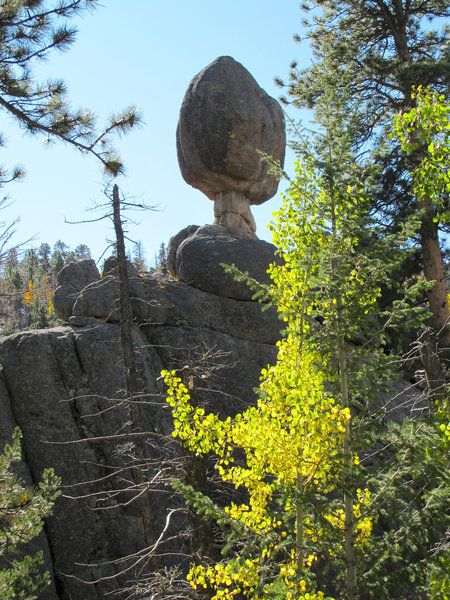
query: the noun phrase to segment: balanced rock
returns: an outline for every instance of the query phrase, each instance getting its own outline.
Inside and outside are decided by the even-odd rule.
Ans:
[[[208,198],[215,201],[215,224],[225,226],[234,234],[255,238],[256,225],[250,212],[250,204],[262,204],[276,193],[278,182],[268,171],[268,166],[262,159],[258,151],[265,153],[283,166],[286,140],[283,113],[279,103],[269,96],[242,65],[230,57],[219,57],[196,76],[189,85],[182,106],[177,131],[177,151],[181,173],[186,182],[205,193]]]

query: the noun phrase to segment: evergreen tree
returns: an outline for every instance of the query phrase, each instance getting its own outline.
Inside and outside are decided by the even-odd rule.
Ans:
[[[160,245],[157,259],[156,264],[156,270],[164,274],[168,274],[167,263],[167,249],[164,242],[163,241]]]
[[[39,262],[39,264],[43,271],[47,274],[50,272],[50,263],[51,249],[49,243],[42,243],[39,247],[37,251]]]
[[[414,108],[415,100],[412,94],[416,86],[429,86],[438,93],[448,91],[450,67],[448,51],[448,26],[444,25],[439,30],[433,28],[450,14],[447,0],[370,0],[362,2],[354,0],[316,0],[302,4],[306,10],[314,9],[307,36],[311,42],[315,57],[314,65],[299,72],[293,63],[291,73],[289,91],[294,103],[301,106],[317,106],[330,84],[344,93],[352,125],[352,147],[359,152],[372,151],[368,163],[377,162],[381,169],[379,193],[373,205],[386,226],[396,226],[410,213],[423,207],[423,202],[418,204],[411,195],[411,175],[420,160],[420,154],[416,152],[405,158],[398,142],[385,143],[394,114]],[[445,330],[449,316],[446,301],[442,292],[444,271],[435,212],[424,208],[419,234],[426,280],[438,282],[438,288],[431,289],[428,297],[433,315],[432,325],[441,335],[442,346],[448,344],[450,333]]]
[[[58,240],[54,245],[50,260],[51,272],[55,278],[59,272],[64,266],[66,263],[66,259],[69,249],[68,245],[60,240]]]
[[[36,252],[34,249],[26,250],[25,256],[23,260],[21,265],[24,276],[27,282],[35,282],[37,278],[38,272],[38,257]]]
[[[91,255],[90,250],[86,244],[79,244],[74,250],[71,254],[71,260],[77,262],[79,261],[92,259]]]
[[[97,4],[97,0],[7,0],[0,5],[0,80],[1,84],[0,107],[15,119],[21,127],[31,134],[43,134],[48,140],[59,139],[84,152],[94,155],[102,164],[106,172],[116,175],[123,170],[123,165],[111,146],[110,139],[112,131],[123,132],[134,126],[139,119],[136,109],[132,106],[121,114],[112,117],[102,132],[96,129],[94,115],[87,109],[72,110],[68,101],[65,82],[57,80],[43,83],[35,81],[32,68],[35,61],[44,60],[52,50],[65,51],[73,42],[77,31],[69,21],[81,11],[91,9]],[[17,167],[10,175],[4,169],[0,173],[0,185],[21,176],[24,172]]]
[[[313,0],[304,2],[302,8],[307,11],[314,9],[313,18],[305,23],[309,26],[306,37],[310,40],[316,59],[313,66],[298,72],[294,64],[292,69],[289,90],[295,104],[314,107],[319,103],[326,87],[324,83],[333,84],[333,69],[337,73],[341,85],[345,86],[348,111],[359,115],[357,135],[353,141],[354,145],[359,148],[368,141],[373,141],[374,130],[381,135],[390,129],[393,115],[415,105],[410,96],[415,86],[430,87],[439,93],[447,93],[450,80],[449,69],[448,38],[449,28],[444,19],[450,16],[450,9],[447,0],[368,0],[361,2],[357,0]],[[322,68],[324,61],[331,67],[325,73]]]
[[[286,324],[285,338],[279,344],[278,364],[263,371],[258,405],[226,421],[191,404],[188,390],[175,372],[165,374],[174,416],[175,436],[199,456],[211,452],[217,456],[217,470],[222,479],[244,492],[242,501],[233,501],[223,509],[188,486],[175,484],[199,513],[226,526],[224,557],[216,564],[201,563],[193,566],[188,576],[194,588],[213,589],[213,598],[323,598],[328,594],[345,599],[409,597],[413,579],[415,598],[427,598],[430,572],[445,555],[445,542],[433,538],[446,522],[445,509],[449,493],[443,447],[435,421],[416,423],[406,418],[403,427],[383,427],[389,411],[393,383],[399,375],[395,368],[396,357],[387,353],[388,329],[401,328],[406,321],[419,327],[426,316],[414,298],[430,285],[423,282],[399,281],[399,271],[405,256],[411,252],[407,240],[419,223],[413,216],[400,233],[384,236],[370,214],[369,189],[357,178],[363,171],[356,166],[347,126],[346,101],[340,90],[326,89],[316,116],[324,129],[310,143],[309,158],[297,162],[297,172],[272,229],[283,263],[270,269],[274,285],[267,290]],[[388,310],[380,303],[382,286],[392,286],[401,295]],[[409,484],[408,493],[402,493],[406,480]],[[383,455],[377,448],[391,448]]]
[[[82,11],[94,8],[98,0],[5,0],[0,6],[0,109],[7,113],[29,134],[45,136],[46,141],[60,140],[98,159],[108,175],[116,176],[123,171],[123,165],[111,145],[111,136],[114,132],[123,133],[139,123],[140,117],[133,106],[119,114],[112,116],[103,131],[96,127],[94,115],[86,109],[73,110],[70,105],[65,83],[61,81],[38,82],[34,76],[33,67],[37,61],[46,59],[49,53],[54,50],[65,51],[75,39],[76,29],[70,22],[72,18]],[[26,326],[21,310],[24,297],[28,306],[35,298],[36,278],[45,283],[45,299],[39,299],[51,309],[49,295],[57,274],[66,262],[65,245],[61,247],[55,248],[51,257],[49,245],[41,245],[38,254],[29,255],[29,270],[24,287],[19,285],[22,274],[7,267],[10,271],[2,282],[3,313],[3,326],[8,319],[7,314],[11,307],[11,298],[16,307],[14,317],[7,326],[7,332]],[[4,264],[4,257],[13,231],[14,223],[7,225],[0,223],[0,258]],[[0,186],[23,175],[23,169],[17,167],[11,172],[0,168]],[[85,245],[81,245],[70,258],[77,260],[88,257]],[[35,308],[40,315],[38,320],[42,323],[43,314],[41,306]],[[35,272],[35,257],[40,262],[39,273]],[[0,136],[0,146],[4,142]]]
[[[42,574],[41,566],[43,561],[42,551],[33,556],[28,555],[18,559],[22,546],[38,535],[43,526],[43,519],[49,516],[53,505],[59,493],[58,489],[60,481],[55,475],[52,469],[47,469],[43,472],[41,481],[37,487],[26,487],[20,479],[13,473],[12,464],[19,461],[21,456],[20,445],[21,435],[19,429],[15,429],[12,445],[6,445],[3,453],[0,457],[0,556],[8,563],[10,567],[0,569],[0,597],[4,600],[34,600],[50,584],[50,576],[48,572]]]

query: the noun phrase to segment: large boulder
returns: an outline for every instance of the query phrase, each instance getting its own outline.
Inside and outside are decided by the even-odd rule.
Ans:
[[[89,259],[76,262],[71,262],[64,267],[59,273],[57,277],[57,287],[54,294],[53,303],[56,315],[66,321],[72,314],[73,306],[81,290],[91,283],[100,279],[100,275],[94,260]]]
[[[283,112],[278,102],[269,96],[242,65],[229,56],[218,58],[198,74],[190,83],[182,104],[177,131],[177,151],[181,173],[186,182],[205,193],[208,198],[215,201],[215,223],[228,227],[238,235],[254,236],[256,227],[250,212],[250,204],[262,204],[276,193],[278,182],[268,171],[268,166],[257,151],[265,153],[283,166],[286,140]]]
[[[170,240],[168,255],[172,259],[168,263],[169,272],[179,280],[199,289],[221,297],[247,301],[252,299],[254,292],[245,282],[236,281],[232,275],[225,272],[223,265],[234,265],[241,271],[246,273],[253,279],[262,284],[270,284],[270,278],[267,271],[270,264],[279,261],[275,246],[265,241],[230,234],[227,228],[215,225],[196,228],[191,235],[184,236],[181,232]],[[188,233],[187,227],[184,231]]]

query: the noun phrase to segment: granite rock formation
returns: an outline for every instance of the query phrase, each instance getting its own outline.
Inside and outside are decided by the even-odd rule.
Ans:
[[[214,212],[215,224],[227,227],[232,234],[255,237],[256,226],[250,211],[250,204],[262,204],[276,193],[278,183],[274,177],[268,174],[268,166],[261,158],[257,151],[265,153],[283,166],[286,140],[283,113],[279,103],[269,96],[242,65],[229,56],[218,58],[198,74],[189,85],[182,105],[177,131],[177,152],[181,172],[186,182],[205,193],[207,197],[215,202]]]
[[[234,265],[242,272],[246,273],[261,284],[270,284],[270,278],[267,272],[268,264],[280,261],[275,252],[275,246],[264,241],[230,234],[228,228],[216,225],[199,227],[195,226],[189,226],[180,232],[170,240],[168,247],[167,267],[172,276],[197,288],[214,294],[221,297],[232,298],[238,300],[251,300],[254,293],[245,282],[236,281],[231,274],[226,274],[222,265]]]
[[[123,400],[124,382],[120,341],[118,302],[119,286],[113,261],[102,278],[96,276],[89,260],[76,265],[68,265],[59,275],[60,286],[55,298],[59,314],[65,316],[67,324],[53,329],[19,333],[0,340],[0,361],[3,367],[0,378],[0,446],[9,441],[14,426],[19,425],[24,434],[22,471],[30,483],[38,481],[43,469],[52,465],[63,482],[63,496],[58,499],[53,514],[34,547],[45,550],[46,564],[53,577],[52,586],[41,600],[100,600],[123,581],[115,576],[123,564],[116,561],[145,548],[142,520],[137,503],[127,504],[128,497],[119,491],[131,477],[127,464],[126,434],[132,432],[129,407]],[[235,299],[198,289],[159,273],[139,276],[130,268],[130,281],[134,326],[134,338],[140,383],[147,402],[141,403],[138,430],[147,433],[145,452],[148,460],[156,460],[170,452],[167,440],[171,438],[172,420],[165,404],[160,375],[162,369],[194,368],[193,385],[199,402],[224,415],[233,414],[255,400],[254,388],[258,383],[260,370],[275,359],[280,324],[274,311],[263,311],[258,303]],[[157,537],[165,523],[170,506],[167,494],[149,494],[153,528]],[[87,285],[76,293],[86,272]],[[210,373],[206,382],[202,378],[202,368]],[[113,469],[122,469],[119,477],[112,476]],[[80,580],[95,581],[102,578],[101,582],[89,585]]]
[[[59,274],[58,281],[59,284],[54,296],[54,305],[57,316],[66,321],[72,313],[73,305],[81,290],[89,284],[99,279],[100,275],[94,260],[84,260],[79,262],[72,262],[65,266]]]
[[[121,586],[125,578],[134,576],[124,556],[138,557],[140,576],[179,558],[186,551],[187,537],[180,537],[187,517],[168,522],[173,499],[169,485],[160,481],[161,473],[187,457],[171,437],[172,419],[165,400],[160,373],[164,369],[179,369],[199,404],[223,416],[232,415],[254,402],[261,369],[274,361],[281,325],[274,310],[263,311],[244,284],[239,284],[225,273],[220,263],[233,264],[260,282],[268,283],[267,268],[276,259],[273,245],[257,240],[250,205],[262,203],[274,194],[278,185],[255,150],[260,150],[283,163],[285,138],[282,110],[260,87],[244,67],[229,57],[220,57],[193,80],[183,103],[177,135],[178,156],[183,177],[214,201],[215,225],[205,227],[189,226],[171,239],[168,251],[168,267],[174,278],[158,273],[139,275],[130,264],[128,270],[133,318],[133,341],[140,394],[130,400],[126,392],[120,333],[119,288],[117,260],[107,260],[101,277],[93,261],[68,264],[60,273],[54,299],[55,311],[67,324],[53,329],[19,333],[0,340],[0,445],[9,441],[15,425],[23,431],[24,460],[20,468],[23,477],[31,484],[39,481],[43,468],[51,466],[62,479],[63,492],[34,547],[44,550],[45,565],[52,575],[52,586],[39,600],[100,600]],[[161,549],[166,561],[157,565],[145,559],[145,549],[161,538],[162,531],[174,539]],[[139,482],[158,481],[158,490],[140,494],[141,501],[130,502]],[[136,479],[136,461],[146,465],[145,478]]]

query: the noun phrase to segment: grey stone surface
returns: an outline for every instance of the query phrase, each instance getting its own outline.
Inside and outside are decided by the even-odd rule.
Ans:
[[[250,277],[263,284],[268,284],[270,280],[267,271],[269,264],[279,260],[275,253],[275,246],[264,241],[230,234],[227,229],[220,226],[205,226],[195,230],[192,235],[180,239],[172,238],[169,244],[170,255],[175,258],[170,268],[178,279],[193,286],[218,296],[243,300],[251,300],[254,293],[246,283],[235,281],[232,275],[226,273],[221,265],[234,265],[240,270],[248,273]],[[177,241],[181,242],[175,249]]]
[[[282,324],[277,317],[276,311],[270,308],[263,311],[261,306],[258,302],[241,301],[221,297],[193,288],[189,285],[174,281],[167,276],[157,274],[144,279],[142,283],[145,290],[145,297],[154,299],[150,302],[141,303],[140,310],[140,326],[146,328],[161,328],[161,326],[203,328],[241,340],[272,345],[278,341]],[[138,311],[138,300],[134,305],[136,315]]]
[[[229,233],[245,237],[256,238],[256,223],[250,209],[250,204],[247,198],[241,194],[235,191],[222,191],[215,196],[214,205],[214,225],[219,225],[226,228]]]
[[[115,573],[116,569],[107,561],[134,552],[143,545],[142,522],[136,510],[95,512],[101,506],[95,494],[101,484],[87,483],[106,477],[112,467],[121,467],[121,459],[117,455],[117,443],[105,437],[127,431],[128,411],[121,401],[123,387],[118,327],[99,323],[79,329],[65,327],[19,334],[4,339],[0,346],[0,359],[3,365],[3,375],[15,420],[23,431],[25,455],[33,480],[37,481],[45,466],[52,466],[62,479],[64,496],[58,499],[53,515],[46,523],[46,537],[53,561],[51,565],[59,597],[86,600],[102,598],[111,585],[83,586],[69,574],[88,580]],[[146,377],[146,388],[149,393],[158,391],[156,381],[162,366],[157,355],[150,349],[140,355],[142,377]],[[164,428],[163,419],[156,408],[145,420],[148,426],[158,416],[160,429]],[[137,329],[135,343],[147,344]],[[79,566],[101,562],[99,568]],[[99,437],[104,438],[95,442],[86,440]],[[117,502],[112,495],[110,503]],[[74,496],[83,496],[75,501]]]
[[[275,194],[278,184],[273,177],[267,174],[267,168],[255,150],[259,150],[283,162],[285,149],[285,131],[282,111],[277,101],[270,97],[257,83],[250,73],[239,63],[229,56],[218,58],[199,73],[192,81],[183,100],[177,132],[177,150],[181,172],[187,183],[201,190],[212,200],[218,192],[235,191],[241,193],[253,204],[260,204]]]
[[[72,309],[76,299],[80,291],[89,284],[99,279],[100,275],[94,260],[84,260],[77,262],[71,262],[62,269],[57,277],[57,287],[55,291],[53,302],[55,311],[58,316],[64,320],[68,320],[72,313]]]
[[[72,312],[73,316],[98,318],[108,322],[120,322],[120,309],[119,305],[120,289],[119,280],[112,275],[105,275],[102,279],[87,286],[80,292],[74,304]]]
[[[148,326],[182,326],[203,327],[241,339],[267,344],[274,344],[279,339],[280,323],[274,309],[262,310],[260,303],[247,301],[251,294],[244,284],[236,293],[246,299],[240,300],[217,295],[177,281],[167,275],[156,273],[129,279],[134,322],[141,327]],[[75,304],[70,322],[75,325],[83,325],[94,319],[109,322],[119,322],[119,311],[118,306],[119,284],[117,279],[111,276],[107,276],[83,289]],[[220,292],[228,291],[226,274],[218,268],[221,284],[215,286]]]
[[[169,273],[172,277],[176,278],[175,262],[176,258],[176,253],[181,243],[188,237],[194,234],[200,226],[196,225],[189,225],[183,229],[171,238],[168,245],[167,250],[166,264]]]
[[[129,451],[130,441],[120,437],[131,432],[129,405],[123,402],[124,384],[117,309],[118,279],[110,274],[89,284],[79,293],[67,326],[18,334],[0,339],[0,361],[3,366],[0,393],[0,445],[10,440],[12,428],[19,424],[24,434],[24,469],[30,481],[38,481],[43,469],[52,465],[63,482],[63,496],[58,499],[52,517],[47,520],[44,534],[36,541],[35,549],[43,549],[55,582],[44,600],[101,600],[121,583],[116,561],[145,547],[143,527],[139,507],[119,490],[133,479],[122,450]],[[165,403],[160,373],[163,368],[189,369],[197,400],[222,415],[233,414],[254,401],[261,369],[275,360],[280,324],[274,311],[263,311],[258,303],[222,297],[200,290],[162,274],[130,277],[134,322],[134,337],[140,383],[145,403],[139,405],[139,420],[135,425],[145,436],[145,456],[152,461],[176,459],[171,435],[172,419]],[[149,494],[152,524],[156,537],[161,533],[172,501],[168,494]],[[178,539],[167,550],[183,551]],[[107,579],[94,585],[83,584],[80,580],[95,581],[102,577]],[[112,469],[121,469],[120,476],[112,477]],[[175,527],[183,527],[178,518]],[[72,285],[69,278],[63,284]]]
[[[190,363],[199,363],[199,376],[193,380],[197,401],[222,417],[231,416],[243,410],[255,401],[254,389],[258,384],[261,370],[276,360],[276,347],[236,338],[203,327],[177,326],[178,327],[145,328],[146,336],[157,349],[167,369],[178,369]],[[211,373],[207,379],[202,379],[201,371],[211,369]],[[205,363],[201,364],[202,356],[209,356]]]
[[[108,275],[112,275],[116,277],[118,276],[119,269],[118,264],[118,260],[116,256],[111,256],[105,260],[103,267],[102,276],[104,277]],[[127,260],[127,272],[129,277],[135,277],[139,275],[136,268],[131,262]]]

